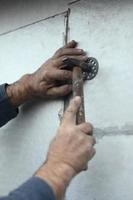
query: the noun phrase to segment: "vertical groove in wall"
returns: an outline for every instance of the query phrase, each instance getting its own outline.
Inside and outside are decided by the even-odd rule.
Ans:
[[[75,0],[73,1],[68,3],[68,5],[72,5],[82,0]]]
[[[71,11],[69,7],[68,9],[65,16],[65,34],[64,41],[66,45],[68,43],[68,39],[70,30],[69,21]]]
[[[64,41],[65,45],[68,43],[70,31],[70,27],[69,22],[70,18],[71,10],[69,7],[68,9],[65,16],[65,32]],[[69,103],[70,95],[69,95],[65,97],[64,100],[64,111],[65,111]]]

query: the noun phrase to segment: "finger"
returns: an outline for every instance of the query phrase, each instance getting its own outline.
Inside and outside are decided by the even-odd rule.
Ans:
[[[73,40],[71,41],[67,44],[60,48],[56,51],[53,57],[55,57],[57,53],[64,49],[69,48],[76,48],[78,44],[76,41]]]
[[[93,128],[92,124],[88,123],[83,123],[77,126],[82,132],[83,132],[88,135],[92,135],[93,133]]]
[[[89,151],[88,158],[88,162],[95,156],[96,152],[95,148],[92,148],[90,153]],[[83,170],[85,171],[88,170],[88,163],[84,168]]]
[[[93,147],[89,155],[89,160],[91,160],[93,158],[96,153],[95,147],[94,149]]]
[[[90,147],[92,145],[93,147],[96,143],[96,140],[94,136],[88,136],[88,142]]]
[[[69,48],[61,48],[55,53],[54,58],[57,58],[65,55],[69,56],[70,55],[86,55],[86,53],[83,49]]]
[[[63,64],[62,63],[63,68],[64,68],[68,69],[66,68],[71,69],[74,67],[72,66],[79,65],[80,65],[81,62],[86,62],[88,60],[88,56],[78,55],[66,55],[68,56],[63,56],[59,58],[61,59]],[[60,65],[59,68],[61,67]],[[70,62],[70,66],[69,63]],[[69,60],[70,58],[70,61]],[[73,63],[75,64],[72,64]]]
[[[69,94],[72,90],[72,85],[61,85],[63,86],[55,87],[54,87],[48,90],[47,95],[47,96],[51,98],[52,96],[53,98],[65,96]]]
[[[63,119],[62,124],[65,123],[74,123],[75,125],[76,121],[76,115],[79,108],[81,104],[81,98],[78,96],[76,97],[72,100],[71,101],[68,107],[65,112]]]
[[[88,56],[80,55],[67,55],[60,57],[63,62],[65,59],[73,58],[71,59],[76,59],[81,61],[85,61],[88,60]]]
[[[67,70],[53,70],[52,72],[51,70],[47,76],[49,77],[47,78],[51,80],[58,81],[56,80],[61,81],[72,80],[72,72]]]
[[[53,59],[51,64],[56,68],[61,68],[62,66],[66,67],[66,65],[64,65],[64,59],[71,58],[76,59],[82,61],[86,61],[88,58],[88,56],[82,56],[76,55],[74,56],[64,56],[54,59]]]
[[[74,40],[71,41],[62,48],[73,48],[77,47],[78,44],[79,43]]]

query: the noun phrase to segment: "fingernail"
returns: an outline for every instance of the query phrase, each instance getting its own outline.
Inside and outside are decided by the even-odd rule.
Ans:
[[[62,59],[63,62],[68,60],[68,58],[66,57]]]
[[[88,56],[84,56],[83,59],[84,61],[88,60]]]
[[[84,54],[84,50],[82,49],[77,49],[78,52],[83,52]]]

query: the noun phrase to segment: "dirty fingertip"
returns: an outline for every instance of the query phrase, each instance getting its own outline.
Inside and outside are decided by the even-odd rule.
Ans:
[[[78,42],[74,40],[70,40],[72,41],[71,42],[76,43]]]
[[[76,96],[75,98],[74,96],[74,102],[77,104],[81,104],[81,97],[80,96]]]
[[[74,40],[72,40],[71,43],[76,47],[78,44],[78,42]]]
[[[64,90],[68,93],[72,91],[72,85],[68,84],[69,85],[65,85]]]

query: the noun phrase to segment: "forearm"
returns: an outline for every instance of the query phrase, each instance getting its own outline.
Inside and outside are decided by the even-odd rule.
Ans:
[[[0,85],[0,127],[1,127],[7,123],[9,121],[17,116],[18,112],[18,107],[34,97],[33,93],[31,85],[32,85],[31,80],[31,75],[24,75],[21,79],[14,83],[9,85],[7,84]]]
[[[9,193],[9,195],[5,197],[1,198],[0,199],[1,200],[45,200],[56,200],[52,188],[44,181],[37,177],[33,177],[30,179],[15,190]]]
[[[61,164],[62,165],[56,164],[54,163],[53,165],[49,164],[45,164],[45,165],[41,167],[35,175],[36,176],[47,182],[50,185],[54,192],[57,200],[61,200],[62,199],[69,184],[72,179],[75,175],[75,173],[74,169],[68,166],[69,165]]]
[[[61,200],[65,193],[66,189],[74,175],[75,175],[75,171],[72,168],[65,164],[57,164],[51,165],[52,163],[44,164],[36,173],[34,176],[25,183],[19,187],[15,190],[9,193],[9,195],[0,199],[1,200],[47,200]]]
[[[31,94],[30,81],[30,76],[32,76],[27,74],[25,75],[21,78],[21,79],[14,83],[9,85],[6,89],[7,95],[8,96],[10,101],[13,106],[17,107],[23,104],[28,101],[32,98]]]

